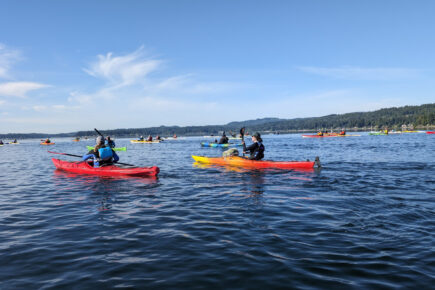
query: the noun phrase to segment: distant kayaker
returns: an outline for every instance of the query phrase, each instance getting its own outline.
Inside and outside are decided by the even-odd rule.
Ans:
[[[158,134],[155,139],[156,140],[162,140],[160,136]]]
[[[149,135],[146,141],[152,141],[153,139],[151,135]]]
[[[142,136],[141,135],[138,141],[144,141],[144,137]]]
[[[18,143],[17,140],[18,139],[13,139],[15,140],[11,143]]]
[[[250,153],[250,155],[249,159],[254,160],[260,160],[264,158],[264,155],[265,147],[262,143],[262,139],[260,134],[257,132],[251,137],[253,144],[247,147],[243,139],[243,142],[242,140],[244,154],[245,153]]]
[[[51,143],[51,141],[48,137],[44,142],[47,144]]]
[[[173,138],[176,139],[177,137],[176,133],[175,135],[174,133]]]
[[[111,148],[115,148],[115,146],[116,146],[114,141],[109,137],[111,136],[107,136],[106,139],[106,144]]]
[[[219,144],[227,144],[229,140],[224,131],[223,134],[218,143]]]
[[[317,136],[323,136],[323,133],[320,129],[317,134]]]
[[[98,136],[96,140],[96,144],[95,147],[82,157],[82,160],[85,161],[92,158],[93,159],[94,167],[98,167],[106,165],[109,165],[118,161],[119,161],[119,156],[108,146],[106,146],[104,140],[102,136]]]
[[[342,136],[346,135],[346,131],[344,129],[338,134]]]
[[[4,145],[3,141],[1,139],[0,141],[0,145]]]

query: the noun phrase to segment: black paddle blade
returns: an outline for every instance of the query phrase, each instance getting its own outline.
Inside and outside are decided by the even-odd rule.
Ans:
[[[245,127],[242,127],[240,130],[241,137],[242,136],[244,136],[245,131]]]
[[[94,129],[97,133],[99,135],[103,137],[104,137],[95,127]]]

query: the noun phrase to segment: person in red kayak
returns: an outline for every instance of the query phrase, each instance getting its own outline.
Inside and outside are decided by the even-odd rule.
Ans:
[[[252,160],[260,160],[264,158],[264,155],[265,147],[262,143],[263,141],[260,134],[257,132],[251,137],[253,144],[247,147],[243,139],[243,142],[242,140],[244,154],[245,153],[250,153],[250,155],[249,159]]]
[[[323,136],[323,133],[320,129],[317,134],[317,136]]]
[[[339,134],[339,135],[343,136],[346,135],[346,132],[344,128]]]
[[[94,167],[98,167],[106,165],[110,165],[119,161],[119,157],[111,147],[106,145],[105,144],[104,138],[102,136],[98,136],[96,140],[96,146],[81,158],[83,159],[81,160],[85,161],[92,158],[93,159]]]

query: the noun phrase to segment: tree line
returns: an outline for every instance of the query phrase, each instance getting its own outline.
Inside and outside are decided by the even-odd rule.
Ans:
[[[136,137],[141,135],[145,136],[150,135],[171,136],[174,134],[181,136],[219,135],[224,131],[230,133],[237,134],[241,127],[246,127],[248,131],[271,132],[286,132],[309,131],[315,131],[319,129],[335,129],[360,130],[377,129],[386,128],[399,130],[404,125],[412,125],[417,128],[435,127],[435,103],[416,106],[409,106],[388,108],[370,112],[359,112],[343,114],[336,114],[319,117],[287,119],[267,118],[237,122],[232,122],[225,125],[189,126],[182,127],[176,126],[164,126],[144,128],[134,128],[105,130],[103,134],[118,137]],[[37,133],[25,134],[16,133],[0,134],[0,139],[12,139],[58,137],[76,137],[93,136],[96,134],[94,130],[56,134]]]

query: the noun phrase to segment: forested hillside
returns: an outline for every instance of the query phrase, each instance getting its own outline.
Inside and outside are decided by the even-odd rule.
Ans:
[[[120,137],[132,137],[140,135],[149,135],[171,136],[174,134],[185,136],[219,134],[223,131],[237,133],[242,126],[246,127],[248,131],[275,132],[284,132],[313,131],[324,128],[329,129],[331,128],[336,129],[346,128],[348,130],[367,130],[387,127],[391,129],[401,130],[402,125],[411,125],[419,129],[433,128],[435,125],[435,103],[418,106],[409,106],[394,108],[388,108],[370,112],[359,112],[343,114],[339,115],[337,114],[320,117],[288,119],[267,118],[237,122],[232,122],[225,125],[189,126],[182,127],[176,126],[165,126],[145,128],[114,129],[104,131],[104,134]],[[41,133],[24,134],[16,133],[0,134],[0,138],[4,139],[19,138],[45,138],[49,134]],[[95,132],[91,127],[89,131],[84,131],[56,134],[51,134],[50,137],[94,136]]]

